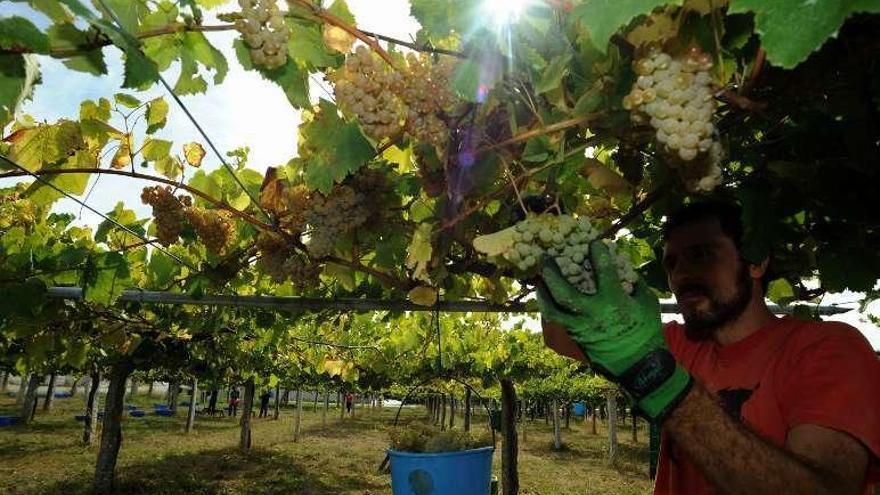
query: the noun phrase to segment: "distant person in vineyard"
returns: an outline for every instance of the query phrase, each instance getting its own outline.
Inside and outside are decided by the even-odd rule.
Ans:
[[[236,388],[232,388],[230,392],[229,399],[229,407],[230,413],[233,417],[237,417],[237,411],[239,404],[239,399],[240,395],[238,390]]]
[[[739,207],[721,202],[693,203],[669,218],[665,226],[663,262],[669,285],[680,306],[685,323],[661,324],[658,299],[641,280],[630,297],[622,289],[606,246],[597,242],[590,247],[599,292],[589,297],[568,284],[552,260],[545,260],[538,294],[547,345],[565,355],[592,362],[592,368],[625,388],[643,415],[663,425],[663,438],[654,494],[690,494],[713,493],[754,494],[822,493],[853,494],[870,493],[871,484],[880,479],[880,363],[864,337],[855,329],[843,323],[807,321],[773,315],[765,303],[768,260],[745,260],[741,248],[743,232]]]
[[[260,395],[260,407],[259,418],[268,417],[269,403],[272,395],[268,389],[264,391],[264,393]]]
[[[348,391],[345,395],[345,404],[347,412],[347,413],[351,413],[352,406],[353,404],[353,395],[349,392]]]

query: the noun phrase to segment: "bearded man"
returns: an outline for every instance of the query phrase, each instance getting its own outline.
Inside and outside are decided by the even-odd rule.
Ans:
[[[737,206],[718,202],[692,203],[668,219],[664,229],[663,266],[685,322],[662,325],[657,298],[641,280],[631,296],[624,293],[605,245],[597,242],[590,247],[599,293],[585,296],[567,282],[551,259],[545,261],[538,293],[546,344],[561,354],[590,362],[593,369],[619,384],[629,394],[640,414],[663,426],[663,438],[654,494],[766,494],[811,493],[857,494],[870,493],[872,483],[880,479],[880,363],[863,335],[844,323],[807,321],[773,315],[764,301],[769,260],[746,260],[742,254],[741,210]]]

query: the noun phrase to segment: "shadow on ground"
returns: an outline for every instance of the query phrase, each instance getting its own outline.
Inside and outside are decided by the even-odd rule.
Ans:
[[[130,495],[174,495],[179,494],[198,495],[242,493],[258,495],[311,495],[347,492],[356,490],[360,493],[381,493],[384,487],[361,477],[356,473],[333,473],[333,487],[313,476],[320,472],[316,467],[299,464],[290,454],[266,449],[255,449],[246,454],[235,450],[216,450],[184,455],[170,456],[154,462],[129,465],[117,470],[117,482],[116,493]],[[83,477],[60,482],[41,492],[55,494],[90,494],[91,477]]]

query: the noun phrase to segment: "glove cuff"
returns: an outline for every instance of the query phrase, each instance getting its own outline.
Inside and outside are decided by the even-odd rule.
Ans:
[[[659,348],[648,353],[619,376],[618,381],[621,386],[632,398],[644,416],[653,421],[661,422],[665,417],[678,403],[690,388],[691,380],[689,373],[677,363],[667,348]]]
[[[666,418],[678,405],[690,390],[693,380],[690,374],[680,365],[676,364],[674,369],[667,379],[656,388],[640,399],[637,399],[636,405],[639,412],[649,420],[660,425]]]

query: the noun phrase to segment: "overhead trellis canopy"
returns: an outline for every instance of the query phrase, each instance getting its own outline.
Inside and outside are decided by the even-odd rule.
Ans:
[[[347,311],[415,311],[518,313],[533,313],[538,312],[524,303],[499,304],[483,301],[439,301],[431,306],[419,305],[407,300],[347,298],[336,299],[278,296],[233,295],[207,295],[196,297],[187,294],[140,290],[125,290],[117,300],[124,302],[135,302],[147,304],[172,304],[206,306],[242,307],[259,308],[287,311],[320,311],[324,310]],[[83,289],[76,287],[50,287],[47,295],[52,298],[75,300],[82,300],[84,296]],[[854,308],[825,305],[810,306],[810,310],[824,316],[845,313]],[[793,305],[783,306],[772,304],[768,306],[774,314],[792,314],[797,306]],[[676,303],[661,303],[662,313],[673,314],[680,312]]]

